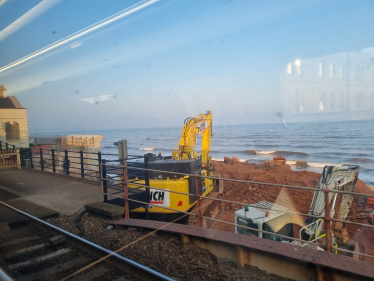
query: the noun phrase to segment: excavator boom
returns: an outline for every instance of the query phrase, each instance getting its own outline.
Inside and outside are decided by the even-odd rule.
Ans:
[[[207,170],[209,159],[209,155],[211,143],[212,129],[212,113],[208,110],[205,114],[201,114],[194,118],[187,118],[184,122],[184,126],[182,131],[181,138],[179,143],[172,153],[174,159],[182,160],[183,159],[197,159],[198,155],[197,148],[197,139],[202,133],[202,141],[201,154],[202,168]]]
[[[358,178],[359,168],[358,166],[325,166],[322,174],[316,186],[317,189],[322,189],[327,188],[330,190],[337,190],[350,192],[354,192],[356,184]],[[310,215],[319,216],[325,216],[325,196],[323,192],[319,191],[315,191],[309,213]],[[353,197],[348,194],[343,194],[341,197],[340,207],[336,219],[345,220],[351,205]],[[320,233],[322,226],[322,220],[316,221],[316,218],[311,218],[311,217],[306,220],[306,224],[311,226],[306,232],[310,235],[314,234],[316,237]],[[337,196],[337,193],[329,193],[329,203],[334,198],[331,210],[331,217],[334,217],[335,211],[335,204]]]

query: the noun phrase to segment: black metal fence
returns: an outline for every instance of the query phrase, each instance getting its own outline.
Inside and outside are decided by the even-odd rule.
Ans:
[[[34,148],[21,149],[21,164],[24,166],[54,173],[63,174],[69,176],[78,177],[84,179],[84,178],[99,181],[100,179],[100,164],[102,160],[102,152],[96,152],[65,150],[43,147],[32,147]]]
[[[146,219],[149,219],[148,205],[126,200],[128,197],[134,200],[149,203],[150,199],[149,178],[147,170],[138,170],[141,169],[148,169],[148,159],[147,155],[141,156],[136,156],[130,155],[127,159],[109,160],[102,159],[102,183],[104,198],[104,202],[110,203],[125,207],[127,203],[129,206],[129,211],[141,207],[145,207],[145,215]],[[139,184],[139,182],[144,182],[148,187],[144,190],[140,189],[141,187],[129,190],[127,196],[124,186],[125,186],[124,182],[131,184]],[[127,169],[122,168],[125,165]],[[109,196],[113,199],[108,199]]]
[[[9,151],[15,150],[17,149],[15,145],[11,145],[5,142],[0,141],[0,153],[7,153],[8,151],[11,152]]]
[[[68,150],[63,150],[57,145],[50,146],[44,146],[28,148],[20,148],[21,166],[38,170],[84,179],[90,180],[98,182],[102,179],[103,196],[103,200],[110,203],[121,206],[125,206],[125,191],[123,182],[125,177],[129,183],[135,184],[142,181],[147,186],[149,186],[148,172],[145,170],[140,171],[139,168],[148,169],[148,155],[140,156],[129,155],[126,159],[107,160],[102,157],[118,157],[118,155],[108,153]],[[150,203],[150,191],[149,187],[144,190],[137,188],[131,189],[129,197],[135,200]],[[148,205],[132,202],[128,202],[130,206],[130,210],[141,207],[145,208],[146,219],[149,219],[148,209]],[[127,169],[120,168],[126,163]]]

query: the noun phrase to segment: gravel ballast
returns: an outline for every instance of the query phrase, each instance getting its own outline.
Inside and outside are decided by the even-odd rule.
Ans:
[[[141,238],[152,232],[148,230],[139,231],[137,228],[120,228],[106,229],[110,220],[94,214],[88,213],[82,216],[81,223],[84,230],[83,238],[93,242],[110,250],[116,250],[134,241],[138,241],[136,243],[123,249],[120,254],[139,263],[178,280],[270,280],[291,280],[264,272],[252,266],[247,266],[240,268],[232,261],[218,259],[208,251],[200,248],[194,244],[183,245],[178,237],[171,235],[154,233],[142,239]],[[75,234],[79,233],[78,229],[75,224],[78,214],[68,216],[66,215],[47,219],[48,222]]]

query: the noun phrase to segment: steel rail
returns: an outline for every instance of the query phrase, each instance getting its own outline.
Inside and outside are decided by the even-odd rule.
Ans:
[[[322,245],[315,243],[307,241],[292,237],[282,235],[274,233],[256,229],[244,226],[238,225],[237,224],[224,221],[204,216],[202,216],[202,218],[227,224],[235,226],[239,226],[239,227],[267,234],[273,235],[279,237],[288,239],[300,242],[305,245],[305,244],[314,245],[312,246],[326,247],[326,244],[322,244]],[[372,258],[374,259],[374,256],[361,253],[353,251],[347,250],[333,246],[332,248],[335,250],[339,250],[340,251],[362,256]],[[130,201],[134,201],[135,202],[153,206],[171,210],[175,210],[175,209],[170,208],[162,206],[158,206],[155,204],[146,203],[141,201],[131,199],[127,199]],[[197,216],[197,214],[177,210],[176,211],[186,214]],[[122,198],[123,200],[123,197],[110,195],[111,194],[105,194],[115,197]]]
[[[108,188],[115,190],[118,190],[122,192],[124,192],[124,189],[123,188],[113,187],[116,185],[107,185],[107,189]],[[130,189],[132,189],[131,187],[128,191],[128,192],[133,193],[137,193],[137,190],[139,189],[135,188],[133,189],[137,189],[133,191]],[[124,198],[123,196],[122,199]]]
[[[13,281],[13,279],[12,279],[6,274],[2,268],[0,268],[0,280],[3,281]]]
[[[175,280],[162,274],[156,271],[142,265],[136,262],[109,250],[100,246],[89,241],[57,227],[44,221],[29,214],[13,207],[1,201],[0,200],[0,204],[12,210],[33,220],[38,222],[63,234],[90,246],[122,261],[125,262],[134,267],[145,272],[162,280],[173,281]]]
[[[216,201],[240,205],[247,206],[255,207],[260,209],[277,211],[296,215],[306,216],[315,218],[319,219],[323,219],[325,217],[319,216],[318,216],[302,213],[283,210],[277,209],[269,209],[265,207],[259,206],[257,206],[253,204],[249,204],[233,201],[223,199],[215,198],[204,196],[200,196],[200,198],[204,199],[208,199]],[[136,183],[131,183],[131,185],[135,185],[140,186],[136,189],[143,187],[145,188],[147,187],[158,190],[164,191],[165,189],[158,188],[150,186],[148,186]],[[193,197],[197,197],[197,195],[186,193],[170,190],[167,191],[169,192],[184,195]],[[104,180],[113,181],[115,180],[111,180],[106,178],[102,178]],[[119,182],[123,183],[123,181],[119,180],[118,180],[114,182]],[[131,189],[130,187],[129,190]]]
[[[208,176],[198,175],[198,177],[203,178],[220,180],[236,182],[255,184],[282,187],[298,189],[314,191],[323,192],[323,189],[320,189],[307,187],[288,185],[269,183],[252,181],[242,180],[224,178],[216,177],[212,177]],[[160,170],[151,169],[143,168],[131,167],[131,169],[137,169],[142,170],[159,172],[177,175],[190,176],[195,176],[195,174],[182,173],[176,172],[172,172]],[[363,193],[349,192],[335,190],[331,190],[328,192],[344,194],[356,195],[361,196],[374,197],[374,194],[367,194]],[[123,168],[123,166],[121,166],[115,165],[119,168]],[[108,165],[106,164],[101,164],[104,165]]]
[[[324,217],[323,216],[319,216],[308,214],[277,209],[269,209],[265,207],[259,206],[254,205],[256,204],[249,204],[233,201],[223,199],[215,198],[204,196],[200,196],[200,198],[213,200],[216,201],[234,204],[253,207],[261,209],[273,211],[277,211],[291,214],[296,215],[311,217],[318,219],[324,219]],[[362,226],[372,228],[374,228],[374,225],[371,225],[360,223],[349,221],[347,221],[336,219],[331,218],[331,221],[333,221],[345,223]],[[141,184],[135,183],[130,183],[133,185],[138,185],[139,187],[135,189],[137,189],[143,187],[148,187],[154,189],[163,191],[164,189],[154,187],[150,186],[146,186]],[[168,190],[168,192],[185,195],[187,196],[198,197],[195,195],[176,191]],[[119,182],[123,183],[123,181],[119,180],[115,182]],[[101,178],[104,179],[106,178]]]
[[[354,225],[357,225],[365,227],[374,228],[374,225],[360,223],[356,222],[350,221],[347,220],[347,221],[336,219],[331,218],[331,221],[342,222],[342,223],[346,223]]]
[[[321,246],[321,245],[307,241],[292,237],[282,235],[266,231],[248,227],[244,226],[238,225],[237,224],[219,220],[203,216],[201,217],[212,220],[215,220],[219,222],[225,223],[230,225],[239,226],[239,227],[263,233],[273,235],[279,237],[297,241],[305,244],[309,244],[317,246]],[[186,212],[163,206],[158,206],[157,204],[153,204],[128,198],[128,201],[131,201],[145,205],[157,207],[169,210],[171,210],[186,214],[197,216],[198,215],[191,212]],[[117,196],[112,194],[102,193],[105,195],[123,199],[123,196]]]
[[[300,239],[282,235],[265,231],[243,226],[228,222],[204,216],[202,218],[236,226],[254,231],[272,235],[300,242],[305,244],[309,244],[317,246],[327,246],[325,245],[321,245]],[[198,215],[190,212],[186,212],[162,206],[158,206],[158,205],[132,199],[129,198],[128,200],[150,206],[153,206],[186,214],[197,216]],[[204,198],[236,204],[243,205],[251,206],[262,209],[269,210],[269,209],[262,207],[257,206],[250,204],[241,203],[232,201],[200,196],[200,198]],[[278,210],[280,211],[295,214],[311,217],[319,218],[324,219],[324,217],[320,217],[307,214],[292,212],[282,210]],[[374,226],[363,224],[347,221],[338,220],[332,219],[333,221],[337,221],[341,222],[348,223],[365,226],[366,227],[370,227],[374,228]],[[111,194],[102,192],[103,195],[105,195],[123,199],[123,196],[118,196]],[[374,257],[374,256],[367,255],[352,251],[346,250],[347,252],[370,257]],[[188,194],[180,192],[174,191],[168,191],[171,192],[196,197],[196,195]],[[164,189],[156,188],[149,186],[150,188],[160,190]],[[340,247],[336,249],[342,250]],[[141,186],[145,187],[144,185]]]
[[[342,252],[351,253],[356,255],[360,255],[361,256],[370,258],[374,259],[374,256],[372,255],[365,254],[358,252],[348,250],[340,248],[333,246],[332,247],[333,250],[337,250]]]

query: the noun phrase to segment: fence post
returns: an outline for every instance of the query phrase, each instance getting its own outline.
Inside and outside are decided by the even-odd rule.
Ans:
[[[18,150],[17,157],[17,165],[18,169],[21,169],[21,155],[20,150]]]
[[[81,178],[84,178],[84,161],[83,156],[83,152],[81,149],[80,153],[81,171]]]
[[[324,188],[323,191],[325,195],[325,216],[324,221],[325,219],[326,232],[326,236],[327,252],[331,252],[332,250],[332,239],[331,226],[330,221],[331,223],[330,209],[329,190],[328,188]]]
[[[146,188],[145,199],[146,203],[151,203],[150,202],[150,194],[149,181],[148,172],[149,171],[145,170],[145,182]],[[147,204],[145,206],[145,212],[146,220],[149,220],[149,205]],[[148,169],[148,158],[146,154],[144,156],[144,160],[145,168]]]
[[[40,149],[40,162],[41,170],[44,171],[44,164],[43,155],[43,151],[41,147]]]
[[[6,150],[8,150],[9,149],[8,144],[7,142],[6,144]]]
[[[101,160],[102,162],[101,157],[101,152],[98,152],[98,160],[99,174],[100,178],[102,174]]]
[[[30,165],[32,169],[34,168],[33,163],[33,161],[32,148],[29,148],[30,158]]]
[[[20,161],[21,165],[22,166],[26,167],[26,163],[24,155],[25,151],[24,153],[24,148],[20,147],[22,148],[19,148]]]
[[[197,212],[198,220],[198,226],[201,227],[202,227],[202,218],[200,206],[200,196],[199,183],[199,179],[198,174],[195,174],[196,188],[196,196],[197,204],[198,214]]]
[[[106,203],[108,202],[107,189],[106,171],[106,162],[104,158],[102,161],[102,172],[101,177],[103,185],[104,201]]]
[[[123,174],[123,178],[124,184],[123,182],[124,187],[125,199],[125,218],[128,219],[129,219],[129,208],[128,193],[128,189],[127,172],[127,165],[124,165],[123,168],[124,169]]]
[[[70,176],[69,175],[69,167],[70,165],[68,157],[68,152],[67,150],[63,151],[65,152],[65,171],[66,175]]]
[[[52,166],[53,172],[54,174],[56,170],[55,163],[55,150],[54,149],[50,150],[52,151]]]

